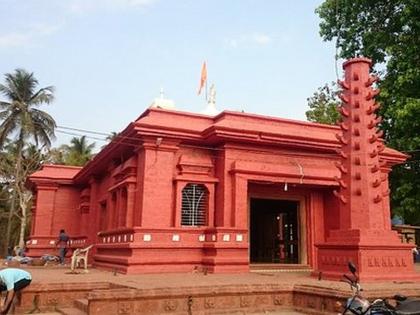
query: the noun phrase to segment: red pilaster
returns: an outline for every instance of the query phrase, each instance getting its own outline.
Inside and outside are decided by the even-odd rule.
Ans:
[[[126,226],[131,228],[132,226],[133,228],[133,213],[135,201],[135,184],[129,183],[127,189],[127,204],[126,209],[127,207],[126,218]]]
[[[100,229],[101,228],[99,223],[101,222],[101,217],[100,219],[101,212],[99,209],[99,204],[97,199],[98,191],[98,184],[97,180],[93,177],[89,180],[90,192],[90,201],[89,199],[90,205],[89,204],[90,212],[90,217],[89,215],[90,227],[91,227],[88,232],[88,241],[91,245],[97,241],[97,233]]]

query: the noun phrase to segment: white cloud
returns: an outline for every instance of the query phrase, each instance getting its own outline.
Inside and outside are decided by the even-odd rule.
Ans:
[[[37,36],[48,36],[53,34],[57,32],[62,26],[62,24],[58,25],[54,25],[38,24],[34,24],[31,28],[29,32]]]
[[[254,42],[261,45],[265,45],[271,42],[272,40],[272,39],[269,35],[265,34],[254,34],[252,38]]]
[[[73,12],[78,13],[82,13],[99,10],[108,9],[122,9],[143,8],[147,8],[153,4],[158,0],[69,0],[63,3]]]
[[[261,46],[266,45],[272,42],[272,37],[267,34],[261,33],[252,33],[248,34],[245,34],[240,36],[236,38],[225,39],[225,41],[226,45],[233,48],[237,48],[238,46],[247,45],[257,45]]]
[[[0,47],[6,48],[9,47],[14,47],[23,46],[29,42],[29,38],[27,34],[15,33],[10,33],[8,34],[0,35]]]
[[[154,4],[152,3],[156,1],[154,0],[126,0],[130,5],[135,6],[148,6],[152,4]]]
[[[238,41],[234,39],[227,39],[226,41],[227,45],[233,48],[236,48],[238,45]]]
[[[6,48],[26,46],[30,44],[36,39],[54,34],[61,27],[59,26],[48,25],[42,24],[33,24],[32,26],[28,27],[23,31],[6,33],[7,34],[0,34],[0,47]]]

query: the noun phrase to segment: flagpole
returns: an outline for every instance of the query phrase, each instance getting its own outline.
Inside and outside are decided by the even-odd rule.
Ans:
[[[205,86],[205,97],[206,103],[208,100],[208,94],[207,83],[207,79],[206,77]]]

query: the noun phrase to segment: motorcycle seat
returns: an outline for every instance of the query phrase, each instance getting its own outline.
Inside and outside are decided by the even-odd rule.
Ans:
[[[420,315],[420,300],[415,299],[415,300],[408,299],[404,301],[399,303],[396,308],[396,314],[399,315]]]

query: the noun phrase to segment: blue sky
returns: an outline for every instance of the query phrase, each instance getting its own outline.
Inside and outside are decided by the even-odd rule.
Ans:
[[[336,80],[333,43],[324,43],[319,35],[319,20],[313,10],[323,1],[238,0],[19,0],[0,0],[0,74],[11,72],[16,68],[23,68],[36,74],[41,86],[55,85],[57,98],[53,104],[42,108],[55,117],[58,125],[102,132],[120,131],[147,108],[163,86],[167,98],[173,99],[178,110],[201,112],[205,107],[205,100],[197,95],[202,61],[207,61],[209,83],[214,83],[217,91],[217,110],[237,110],[304,121],[308,97],[324,83]],[[71,136],[58,133],[55,145],[68,142]]]

